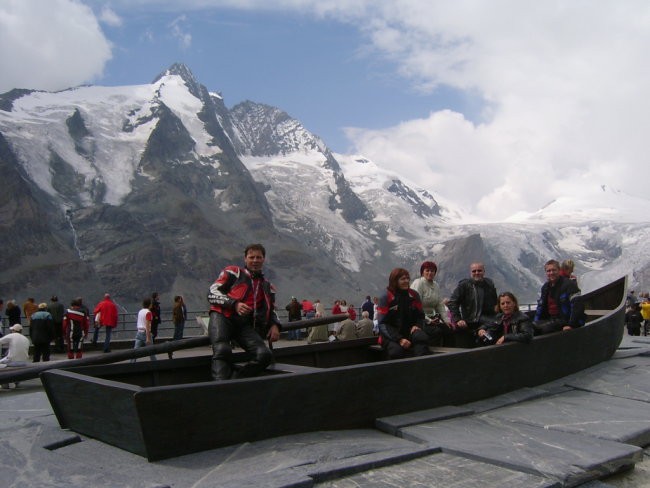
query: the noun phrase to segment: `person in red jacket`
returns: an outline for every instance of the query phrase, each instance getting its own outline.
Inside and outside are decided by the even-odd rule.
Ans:
[[[226,380],[234,377],[239,378],[257,375],[269,366],[273,358],[271,350],[265,345],[263,338],[267,338],[272,343],[280,338],[280,323],[277,317],[275,307],[275,289],[264,276],[262,270],[266,253],[262,244],[250,244],[244,251],[245,267],[229,266],[223,269],[214,283],[209,287],[208,300],[211,306],[208,331],[213,351],[212,364],[212,375],[214,380]],[[234,369],[231,341],[237,342],[250,356],[250,361],[240,369]]]
[[[96,346],[98,341],[99,331],[101,327],[105,327],[105,338],[103,350],[104,354],[110,352],[110,342],[113,329],[117,326],[118,320],[118,310],[116,305],[112,300],[109,294],[106,293],[103,300],[97,304],[94,310],[95,322],[92,344]]]
[[[65,312],[63,320],[63,331],[68,351],[67,355],[69,359],[82,358],[82,348],[83,340],[87,337],[89,329],[89,322],[88,317],[81,308],[81,303],[80,299],[76,299],[71,302],[71,307]]]

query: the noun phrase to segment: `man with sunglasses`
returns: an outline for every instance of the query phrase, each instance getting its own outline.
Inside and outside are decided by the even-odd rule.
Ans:
[[[496,288],[492,280],[485,277],[485,265],[480,262],[473,262],[470,266],[471,277],[460,281],[453,292],[447,305],[452,315],[452,319],[456,326],[456,347],[471,348],[476,346],[476,334],[479,327],[485,324],[492,323],[495,319],[497,300],[497,293]]]

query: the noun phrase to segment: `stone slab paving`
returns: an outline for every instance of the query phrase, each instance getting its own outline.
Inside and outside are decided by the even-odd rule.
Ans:
[[[587,391],[650,403],[650,358],[636,358],[636,361],[624,360],[613,360],[608,363],[611,367],[595,372],[587,371],[583,376],[574,376],[566,380],[565,384],[570,387]]]
[[[4,486],[91,487],[201,488],[212,487],[355,487],[410,486],[517,487],[584,486],[588,488],[605,488],[609,486],[641,487],[645,484],[618,485],[596,480],[641,460],[642,450],[631,443],[642,445],[650,443],[650,339],[638,343],[627,339],[615,359],[551,383],[517,391],[462,406],[448,406],[377,420],[377,426],[386,433],[371,429],[300,434],[222,448],[152,463],[141,457],[60,428],[38,379],[22,383],[20,390],[0,390],[0,470]]]
[[[473,414],[474,410],[470,408],[451,406],[444,406],[431,409],[423,410],[384,418],[380,418],[375,421],[375,426],[382,431],[392,435],[398,435],[400,429],[407,426],[420,424],[434,421],[438,421]]]
[[[642,459],[642,450],[636,446],[595,438],[585,439],[584,436],[500,420],[485,414],[475,417],[467,417],[401,428],[401,434],[404,438],[415,441],[426,442],[429,447],[439,447],[445,452],[458,454],[507,468],[548,478],[559,483],[563,486],[575,486],[616,472],[624,467],[632,465]]]
[[[528,488],[543,487],[547,488],[560,486],[557,482],[541,477],[508,469],[474,460],[441,452],[413,460],[394,465],[369,470],[337,479],[315,484],[320,488],[394,488],[398,487],[421,488],[437,486],[443,487],[483,488],[488,487]]]
[[[481,418],[491,418],[539,427],[543,429],[574,433],[640,446],[650,445],[650,404],[640,401],[603,394],[576,390],[502,408],[486,414]]]

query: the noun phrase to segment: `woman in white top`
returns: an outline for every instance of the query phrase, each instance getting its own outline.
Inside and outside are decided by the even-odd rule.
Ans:
[[[417,291],[420,297],[427,324],[432,326],[425,329],[429,333],[431,341],[431,345],[443,345],[451,347],[453,338],[452,331],[445,321],[447,314],[439,286],[434,279],[437,273],[437,266],[435,262],[431,261],[424,261],[420,268],[420,277],[414,280],[410,288]]]

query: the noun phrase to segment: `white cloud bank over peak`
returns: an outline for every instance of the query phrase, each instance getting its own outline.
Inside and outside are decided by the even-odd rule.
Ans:
[[[356,151],[374,160],[377,164],[401,168],[431,183],[432,188],[462,202],[487,219],[498,220],[519,211],[531,211],[568,192],[574,194],[606,184],[634,195],[647,195],[645,179],[639,177],[646,166],[650,76],[646,61],[650,35],[650,4],[644,1],[610,2],[587,2],[479,1],[451,2],[425,0],[373,2],[361,16],[349,16],[343,1],[339,10],[331,6],[327,13],[344,17],[366,31],[373,47],[398,64],[400,72],[420,89],[431,90],[442,84],[480,96],[486,102],[483,114],[468,116],[481,122],[473,122],[449,111],[433,113],[426,119],[410,121],[382,130],[351,129],[347,131]]]
[[[3,0],[0,4],[0,58],[3,62],[4,69],[0,81],[0,94],[15,88],[27,88],[47,90],[58,90],[93,80],[101,75],[105,64],[111,57],[111,45],[104,35],[94,14],[90,8],[75,0],[49,0],[45,1],[19,0]],[[111,22],[117,22],[117,17],[113,16]]]
[[[415,90],[430,92],[443,85],[453,88],[470,100],[484,100],[481,113],[456,113],[450,110],[432,111],[428,117],[377,130],[350,128],[347,132],[356,154],[362,154],[384,168],[397,169],[431,191],[455,201],[486,220],[500,220],[518,212],[533,212],[548,202],[566,195],[592,194],[603,184],[634,196],[648,197],[646,178],[650,75],[646,53],[650,42],[650,4],[647,0],[605,1],[582,0],[545,2],[534,0],[262,0],[113,0],[109,3],[72,0],[4,0],[0,2],[0,55],[6,67],[0,79],[0,93],[16,87],[55,90],[97,80],[111,55],[111,45],[102,32],[98,19],[115,28],[135,10],[175,12],[182,16],[186,11],[225,7],[257,11],[287,11],[346,22],[365,34],[368,45],[359,47],[362,54],[390,61]],[[188,23],[174,24],[179,42],[188,47],[194,44]],[[97,19],[89,6],[97,9]]]

